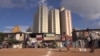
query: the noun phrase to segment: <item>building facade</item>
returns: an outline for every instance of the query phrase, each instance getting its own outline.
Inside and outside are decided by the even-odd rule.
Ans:
[[[61,29],[61,33],[66,32],[67,35],[72,36],[72,23],[71,14],[70,10],[67,10],[63,8],[60,8],[60,17]]]
[[[51,9],[49,12],[49,19],[48,24],[49,26],[48,30],[49,28],[49,33],[61,34],[60,33],[60,20],[59,9]]]
[[[61,34],[64,32],[66,32],[67,35],[72,36],[72,23],[71,14],[70,10],[67,10],[62,7],[62,8],[59,9],[61,10],[57,9],[50,9],[50,10],[45,6],[39,6],[38,11],[35,16],[34,21],[34,29],[33,27],[34,31],[33,29],[34,32],[32,33],[48,33]]]
[[[48,8],[45,6],[39,6],[38,11],[35,16],[34,21],[34,31],[33,29],[34,33],[48,33]]]

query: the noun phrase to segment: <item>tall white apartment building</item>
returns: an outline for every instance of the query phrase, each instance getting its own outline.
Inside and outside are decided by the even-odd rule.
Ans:
[[[60,10],[60,17],[61,29],[61,33],[66,32],[67,35],[72,36],[72,23],[71,14],[70,10],[67,10],[62,7]]]
[[[48,8],[45,6],[39,6],[38,11],[35,16],[34,21],[34,27],[33,30],[34,28],[33,32],[36,33],[48,33]]]
[[[61,34],[60,33],[60,20],[59,9],[51,9],[49,12],[49,20],[48,18],[49,22],[48,20],[49,27],[48,30],[49,28],[49,33]]]
[[[72,23],[71,14],[70,10],[67,10],[62,7],[62,8],[59,9],[61,10],[57,9],[52,9],[50,10],[45,6],[39,6],[38,11],[35,16],[34,21],[34,29],[33,27],[34,31],[33,29],[34,32],[32,33],[48,33],[61,34],[64,32],[66,32],[67,35],[72,36]],[[49,11],[49,14],[48,12]]]

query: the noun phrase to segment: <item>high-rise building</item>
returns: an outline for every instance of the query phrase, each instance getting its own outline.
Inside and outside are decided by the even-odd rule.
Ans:
[[[34,33],[48,33],[48,8],[45,6],[39,6],[38,11],[35,16],[34,21],[34,31],[33,29]]]
[[[67,10],[62,7],[61,9],[60,7],[60,17],[61,29],[61,33],[66,32],[67,35],[72,36],[72,23],[71,14],[70,10]]]
[[[34,31],[33,29],[34,33],[48,33],[61,34],[64,32],[66,32],[67,35],[72,36],[72,23],[71,14],[70,10],[66,10],[66,9],[62,7],[62,8],[59,9],[61,10],[57,9],[51,9],[48,14],[48,8],[45,6],[39,6],[38,11],[35,16],[34,21],[34,29],[33,27]]]
[[[49,26],[48,30],[49,28],[49,33],[61,34],[60,33],[60,18],[59,13],[59,9],[51,9],[49,12],[49,21],[48,22]]]

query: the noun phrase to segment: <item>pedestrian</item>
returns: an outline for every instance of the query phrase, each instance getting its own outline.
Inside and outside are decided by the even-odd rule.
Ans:
[[[79,39],[81,40],[78,40],[80,45],[79,51],[82,52],[86,52],[87,51],[85,47],[85,41],[83,39]]]
[[[76,48],[77,46],[78,35],[75,29],[73,29],[72,34],[72,35],[73,47]]]
[[[97,35],[94,31],[90,31],[88,30],[89,35],[88,39],[91,39],[89,41],[90,49],[90,53],[93,53],[95,49],[96,36]]]
[[[87,31],[82,31],[84,32],[79,32],[81,33],[80,36],[79,41],[78,39],[80,47],[79,50],[81,52],[86,52],[87,51],[86,46],[86,38],[89,36]]]
[[[64,31],[62,35],[61,34],[61,39],[62,45],[66,47],[68,52],[69,50],[70,52],[71,43],[72,37],[68,36]],[[60,51],[61,51],[61,50],[60,49]]]

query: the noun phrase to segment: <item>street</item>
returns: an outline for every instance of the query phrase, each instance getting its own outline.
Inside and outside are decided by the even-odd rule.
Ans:
[[[96,49],[94,53],[89,53],[89,48],[87,52],[81,52],[77,49],[73,48],[72,47],[70,51],[66,51],[66,49],[62,49],[62,51],[59,51],[59,49],[55,49],[43,48],[24,48],[26,49],[22,48],[24,49],[0,49],[0,56],[100,56],[100,49]]]

